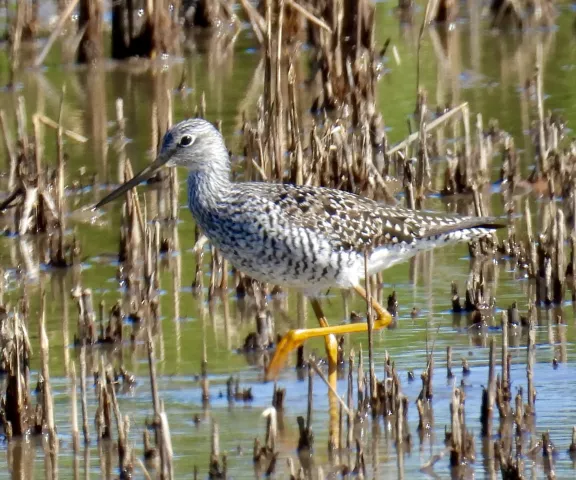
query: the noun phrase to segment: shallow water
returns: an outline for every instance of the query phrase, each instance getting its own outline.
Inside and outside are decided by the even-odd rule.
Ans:
[[[262,370],[235,351],[255,325],[233,294],[209,305],[189,292],[194,273],[194,226],[188,211],[182,208],[177,229],[180,251],[164,261],[161,278],[162,329],[156,344],[160,395],[168,414],[175,457],[176,478],[191,478],[195,464],[203,477],[208,469],[212,420],[219,424],[221,451],[227,454],[229,473],[232,478],[253,478],[251,455],[254,437],[264,438],[265,421],[260,415],[271,403],[273,384],[262,382]],[[488,462],[484,462],[479,419],[482,386],[488,382],[488,339],[500,342],[499,315],[489,321],[489,328],[478,332],[465,317],[450,313],[450,283],[457,281],[462,297],[469,271],[468,248],[464,245],[420,255],[417,259],[384,272],[385,292],[396,290],[400,307],[397,327],[375,336],[376,370],[381,376],[386,350],[394,361],[410,403],[408,416],[413,445],[399,463],[388,425],[381,421],[377,433],[367,424],[366,461],[375,478],[451,477],[447,455],[424,474],[419,470],[433,455],[444,451],[444,427],[450,424],[449,407],[453,383],[465,382],[467,428],[475,432],[476,460],[462,475],[494,478]],[[0,107],[10,112],[16,93],[24,96],[30,114],[37,110],[57,119],[61,86],[66,83],[65,126],[90,138],[86,146],[67,142],[69,176],[88,184],[89,175],[98,173],[102,191],[117,181],[116,154],[110,143],[114,134],[115,100],[121,96],[127,121],[128,155],[137,169],[150,161],[152,102],[162,108],[163,91],[172,90],[175,120],[192,114],[204,91],[209,120],[220,120],[229,146],[236,154],[243,110],[253,115],[262,80],[256,41],[247,31],[238,38],[232,55],[219,54],[214,42],[197,37],[198,52],[151,71],[144,67],[107,64],[95,69],[62,66],[58,50],[47,60],[45,69],[25,72],[17,78],[16,91],[0,90]],[[544,84],[546,108],[562,114],[571,126],[576,123],[576,37],[571,26],[575,16],[570,4],[563,4],[555,30],[500,35],[489,30],[487,20],[478,24],[465,17],[448,32],[431,29],[424,38],[422,48],[422,83],[428,90],[431,104],[470,102],[471,113],[482,113],[485,122],[496,117],[501,127],[514,135],[517,147],[526,151],[522,166],[524,175],[531,170],[529,126],[536,108],[524,86],[532,74],[537,45],[541,45],[545,54]],[[70,444],[69,372],[72,359],[78,368],[78,351],[73,345],[78,310],[70,296],[73,273],[41,268],[36,277],[26,272],[24,251],[35,251],[36,238],[1,238],[0,261],[6,280],[5,300],[15,303],[25,290],[33,313],[38,312],[40,287],[46,290],[51,379],[56,403],[56,423],[60,437],[59,478],[74,478],[85,475],[111,477],[117,473],[115,451],[109,454],[111,464],[102,466],[98,448],[112,448],[92,442],[86,455],[73,456]],[[534,432],[549,431],[558,453],[555,459],[556,478],[575,478],[574,464],[567,453],[572,425],[576,425],[574,306],[567,302],[561,309],[539,311],[535,376],[537,396]],[[406,136],[406,118],[414,109],[418,26],[399,26],[393,12],[395,2],[381,2],[378,9],[378,42],[391,37],[402,61],[398,65],[391,56],[383,60],[386,72],[378,85],[378,103],[393,143]],[[93,290],[95,304],[103,299],[109,308],[123,293],[116,280],[119,210],[115,205],[95,224],[69,219],[82,247],[82,285]],[[98,363],[99,353],[106,353],[136,376],[136,388],[119,394],[121,413],[130,416],[132,442],[141,456],[144,421],[152,415],[146,347],[126,341],[120,348],[94,348],[87,361]],[[285,473],[285,458],[295,458],[298,433],[295,418],[306,413],[307,384],[289,367],[282,372],[278,384],[287,390],[284,429],[280,437],[278,469]],[[0,458],[5,457],[13,474],[0,467],[0,478],[44,478],[44,456],[36,438],[22,443],[0,444]],[[434,422],[430,434],[420,440],[416,431],[418,417],[414,402],[420,390],[419,376],[426,364],[427,337],[435,345]],[[527,310],[527,280],[503,260],[488,283],[502,309],[516,300],[522,314]],[[327,452],[327,390],[317,378],[314,385],[315,464],[330,470]],[[526,335],[520,327],[511,332],[513,394],[526,384]],[[279,331],[283,332],[298,319],[298,299],[292,291],[287,296],[270,301]],[[346,311],[341,293],[329,292],[324,308],[332,324],[346,321],[350,310],[364,312],[363,302],[351,297]],[[228,404],[225,383],[230,374],[239,375],[242,387],[252,387],[253,402]],[[198,375],[203,351],[207,352],[211,399],[209,409],[203,409]],[[542,458],[525,457],[526,476],[543,477]],[[73,197],[74,207],[88,204],[104,192],[89,189]],[[455,380],[445,380],[445,350],[449,344],[453,350]],[[364,334],[346,339],[347,348],[368,350]],[[430,198],[426,208],[453,209],[453,201]],[[442,158],[435,162],[434,188],[441,189],[443,180]],[[462,356],[470,361],[471,374],[464,377],[459,366]],[[93,418],[96,406],[94,389],[89,388],[89,416]],[[494,214],[502,212],[501,198],[495,195],[490,201]],[[38,351],[37,325],[30,326],[34,352]],[[307,352],[323,350],[321,340],[307,344]],[[54,158],[55,144],[47,141],[45,158]],[[184,71],[188,89],[176,91]],[[32,367],[35,380],[39,355],[34,355]],[[415,371],[416,380],[408,383],[407,370]],[[341,379],[337,390],[346,392],[346,380]],[[300,67],[304,79],[307,66],[303,57]],[[308,313],[307,325],[314,325],[312,311]],[[185,206],[184,184],[179,201]],[[559,359],[558,369],[553,369],[552,358]],[[414,306],[419,311],[415,319],[410,315]],[[0,63],[6,65],[6,54],[2,51]],[[301,96],[308,94],[302,81]],[[494,162],[494,179],[500,167]]]

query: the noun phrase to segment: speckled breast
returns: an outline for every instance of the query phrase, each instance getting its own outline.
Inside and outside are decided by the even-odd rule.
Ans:
[[[202,222],[201,226],[207,236],[229,262],[242,272],[258,280],[280,285],[303,289],[320,289],[339,285],[348,286],[347,278],[350,270],[355,266],[356,255],[346,252],[335,252],[324,239],[312,236],[310,232],[300,228],[281,227],[277,226],[262,229],[258,224],[239,222],[220,222]]]

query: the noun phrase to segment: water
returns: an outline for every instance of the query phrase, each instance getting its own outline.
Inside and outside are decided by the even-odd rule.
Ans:
[[[150,161],[152,104],[164,109],[166,89],[172,90],[175,120],[191,115],[205,92],[208,119],[220,119],[229,147],[237,154],[243,112],[253,115],[263,79],[256,42],[248,32],[239,36],[232,52],[220,53],[215,42],[197,37],[198,51],[152,70],[137,62],[126,66],[107,63],[95,69],[62,65],[58,49],[48,57],[45,69],[27,71],[17,78],[16,93],[25,97],[29,115],[37,110],[57,119],[61,86],[66,82],[65,127],[87,136],[90,142],[82,145],[66,140],[69,178],[88,184],[89,175],[97,173],[100,185],[117,182],[116,154],[110,143],[115,131],[115,99],[123,97],[129,143],[126,150],[136,169]],[[265,422],[260,413],[271,404],[273,384],[263,383],[261,370],[235,351],[255,325],[233,294],[210,305],[199,301],[189,292],[194,273],[194,227],[189,213],[182,208],[177,231],[180,248],[176,255],[162,261],[162,328],[156,344],[159,389],[170,423],[177,478],[191,478],[194,464],[207,473],[212,420],[219,424],[221,451],[226,454],[231,478],[253,478],[251,453],[255,436],[263,439]],[[444,451],[444,427],[450,423],[449,406],[453,384],[465,381],[467,428],[474,432],[477,460],[464,471],[465,476],[494,477],[483,455],[479,418],[482,385],[486,385],[489,338],[500,339],[499,316],[491,320],[489,329],[479,333],[463,318],[450,313],[450,282],[457,281],[462,297],[469,268],[465,244],[418,257],[413,268],[405,263],[385,272],[386,292],[395,287],[400,306],[398,327],[375,336],[376,368],[381,377],[386,350],[395,362],[409,403],[409,428],[414,443],[400,463],[385,423],[366,443],[366,461],[375,478],[450,477],[447,454],[425,474],[419,470],[433,455]],[[433,29],[424,37],[421,55],[421,83],[428,91],[430,104],[469,102],[472,113],[482,113],[485,122],[496,117],[501,127],[514,135],[517,146],[526,152],[522,165],[524,175],[531,170],[529,128],[535,107],[524,85],[532,76],[537,44],[542,45],[545,56],[544,82],[546,109],[563,114],[570,126],[576,122],[576,42],[569,5],[562,5],[556,29],[501,35],[465,18],[446,34]],[[33,315],[39,311],[39,289],[46,290],[51,377],[56,407],[56,423],[61,441],[59,461],[59,478],[75,478],[74,470],[94,476],[114,476],[117,456],[111,445],[94,443],[76,458],[71,454],[69,380],[72,360],[79,369],[78,351],[73,345],[78,310],[70,296],[72,272],[41,268],[37,278],[22,277],[23,253],[35,246],[37,239],[2,238],[0,260],[8,282],[5,299],[13,303],[26,291]],[[534,432],[549,430],[558,452],[555,461],[556,478],[574,478],[574,464],[567,453],[572,427],[576,422],[573,379],[576,367],[573,305],[567,304],[560,309],[539,312],[535,377],[537,396]],[[378,85],[378,106],[384,117],[392,143],[406,136],[406,118],[414,110],[418,27],[398,26],[391,2],[382,2],[377,9],[377,42],[391,37],[402,63],[397,64],[391,54],[384,64],[387,72]],[[97,224],[69,220],[82,246],[82,285],[93,289],[95,303],[104,300],[109,308],[122,294],[116,279],[119,214],[117,204]],[[118,394],[121,413],[130,416],[130,434],[137,456],[141,456],[144,422],[152,413],[145,344],[125,342],[120,348],[95,348],[88,359],[89,365],[103,352],[136,376],[136,388]],[[295,459],[298,434],[295,418],[306,413],[307,385],[289,367],[282,372],[278,383],[287,390],[285,420],[279,443],[278,469],[284,472],[286,457]],[[418,417],[414,402],[420,390],[419,376],[426,364],[426,339],[434,343],[436,365],[434,385],[434,426],[421,442],[416,431]],[[36,438],[20,443],[3,444],[0,449],[15,478],[44,478],[44,456]],[[503,261],[489,283],[500,308],[507,308],[514,299],[525,313],[527,280]],[[318,379],[314,387],[315,463],[328,472],[327,389]],[[526,334],[519,328],[511,333],[513,394],[520,385],[525,389]],[[299,312],[295,293],[273,303],[277,326],[281,332],[294,325]],[[240,377],[242,387],[252,387],[254,401],[228,404],[225,381],[231,373]],[[207,411],[202,406],[198,376],[203,350],[207,350],[211,399]],[[330,292],[324,306],[330,322],[337,323],[347,318],[340,292]],[[543,477],[542,459],[525,456],[526,474],[536,478]],[[452,346],[456,379],[446,381],[444,364],[446,346]],[[86,205],[104,193],[89,189],[72,197],[74,206]],[[29,327],[34,350],[33,379],[39,366],[37,329],[34,323]],[[0,90],[0,106],[11,115],[15,92]],[[367,347],[365,335],[356,335],[346,340],[347,348]],[[45,155],[48,162],[55,158],[55,142],[48,134]],[[433,185],[439,190],[443,185],[443,168],[434,168]],[[89,415],[92,420],[97,403],[89,381]],[[461,357],[469,360],[472,373],[464,377],[459,366]],[[445,209],[441,199],[430,198],[426,208]],[[350,298],[349,309],[364,312],[362,301]],[[307,344],[307,350],[322,353],[322,340]],[[304,81],[299,89],[303,104],[310,104]],[[302,55],[299,75],[304,80],[308,64]],[[493,211],[502,212],[501,198],[493,196]],[[107,466],[102,464],[98,449],[109,450]],[[1,72],[7,72],[5,49],[0,56]],[[415,382],[406,380],[409,368],[415,370]],[[0,478],[10,478],[9,469],[0,469]],[[184,74],[187,89],[176,90]],[[337,391],[345,393],[346,381],[341,379]],[[554,370],[551,359],[558,358],[560,366]],[[410,314],[414,306],[420,312],[414,319]],[[562,324],[556,325],[556,315],[562,313]],[[179,200],[185,205],[184,187]],[[308,325],[315,324],[310,310]],[[494,179],[500,166],[494,162]]]

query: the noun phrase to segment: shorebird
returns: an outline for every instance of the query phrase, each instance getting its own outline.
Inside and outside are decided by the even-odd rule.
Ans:
[[[335,335],[368,330],[367,323],[329,326],[321,308],[319,294],[329,288],[354,289],[361,297],[370,302],[376,317],[373,323],[374,330],[386,327],[393,321],[391,315],[373,298],[368,299],[361,282],[365,275],[365,267],[370,275],[403,261],[420,251],[485,235],[502,226],[494,217],[469,217],[419,211],[393,206],[384,206],[370,199],[340,190],[313,186],[257,182],[232,182],[229,154],[221,133],[208,121],[194,118],[182,121],[169,129],[164,135],[157,158],[146,168],[98,202],[93,208],[97,209],[117,198],[153,175],[162,167],[183,167],[187,169],[188,206],[195,220],[210,241],[234,267],[257,280],[301,290],[308,296],[319,323],[319,328],[291,330],[280,341],[266,372],[267,378],[275,378],[288,353],[311,337],[325,337],[330,374],[335,372],[337,349]]]

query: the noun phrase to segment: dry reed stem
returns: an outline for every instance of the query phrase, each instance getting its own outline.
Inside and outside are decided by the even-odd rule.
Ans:
[[[267,421],[265,441],[265,446],[270,449],[271,452],[274,452],[276,446],[278,430],[277,421],[277,411],[275,407],[270,407],[264,411],[262,415],[266,417]]]
[[[46,321],[46,295],[44,291],[41,294],[41,307],[39,327],[39,334],[40,352],[42,376],[44,380],[43,393],[43,402],[44,414],[48,431],[48,435],[49,445],[53,462],[55,462],[58,454],[58,439],[55,426],[54,415],[54,407],[51,386],[49,368],[49,343],[45,325]]]
[[[304,7],[297,3],[293,0],[286,0],[286,3],[292,8],[297,11],[301,14],[308,20],[317,26],[325,30],[329,35],[333,34],[332,28],[321,19],[317,17],[310,12]]]
[[[126,122],[124,116],[124,106],[122,98],[117,98],[115,104],[117,128],[117,137],[116,137],[118,157],[118,179],[119,183],[124,183],[127,179],[125,174],[126,170],[126,163],[125,142],[126,144],[125,133]]]
[[[167,475],[167,479],[172,479],[174,470],[173,467],[173,449],[171,439],[169,424],[167,415],[165,411],[163,402],[161,402],[161,408],[160,419],[162,438],[162,447],[164,450],[164,456],[165,468]]]
[[[70,0],[65,10],[61,14],[56,24],[53,28],[52,31],[41,52],[36,58],[34,62],[34,67],[39,67],[44,61],[54,43],[59,36],[66,22],[75,10],[79,0]]]
[[[152,478],[149,472],[146,467],[142,461],[138,456],[136,459],[136,460],[140,468],[145,479],[146,480],[152,480]]]
[[[468,107],[468,103],[465,102],[451,109],[439,117],[426,124],[424,128],[424,132],[427,133],[438,127],[452,118],[458,113],[463,113],[464,109]],[[390,156],[395,153],[400,151],[419,139],[420,137],[420,132],[414,132],[401,142],[393,146],[386,151],[386,155]]]
[[[368,250],[365,250],[364,255],[364,271],[365,281],[367,312],[367,319],[366,319],[368,330],[369,368],[369,385],[370,389],[369,393],[371,402],[376,397],[375,378],[374,356],[373,349],[373,337],[374,333],[373,326],[373,318],[372,297],[370,277],[368,274]]]
[[[51,119],[45,115],[41,113],[36,113],[35,116],[44,124],[54,129],[61,129],[62,133],[71,139],[75,141],[80,143],[84,143],[88,142],[88,138],[80,134],[68,129],[62,128],[61,118],[58,122]]]
[[[35,172],[37,179],[36,187],[39,193],[44,193],[44,173],[41,166],[42,164],[43,150],[44,150],[42,130],[40,124],[38,117],[34,114],[32,120],[33,125],[34,139],[34,150]]]
[[[547,160],[547,153],[544,121],[545,123],[544,114],[543,89],[543,55],[542,44],[538,42],[536,54],[536,90],[537,102],[538,124],[539,168],[540,175],[548,171]]]
[[[11,71],[11,76],[13,75],[15,70],[18,69],[20,62],[20,49],[22,36],[22,32],[24,24],[25,8],[25,2],[21,1],[16,1],[16,15],[14,28],[10,51]],[[6,2],[6,8],[8,11],[8,5]]]
[[[125,432],[123,419],[119,408],[114,385],[114,380],[111,367],[105,369],[105,380],[104,384],[106,385],[117,425],[118,437],[118,441],[117,445],[119,458],[119,467],[120,471],[123,471],[125,458],[124,457],[127,448],[126,441],[126,432]]]
[[[306,421],[306,430],[311,428],[313,408],[313,380],[314,362],[309,361],[307,370],[308,376],[307,404]]]
[[[79,452],[79,434],[77,412],[77,386],[76,367],[75,362],[72,362],[70,372],[70,392],[71,414],[71,421],[72,441],[73,451],[75,455]]]
[[[27,126],[26,117],[27,119],[26,110],[25,100],[21,95],[17,99],[16,112],[17,128],[17,132],[18,140],[22,143],[22,147],[23,151],[27,154],[30,148],[29,139],[27,131]]]
[[[84,446],[88,445],[90,442],[89,428],[88,421],[87,401],[86,380],[86,347],[84,343],[82,343],[80,353],[80,364],[81,380],[80,384],[81,388],[81,404],[83,424],[83,430]]]
[[[278,12],[277,25],[276,52],[274,59],[276,69],[274,78],[275,88],[273,105],[275,109],[275,114],[273,119],[274,137],[275,170],[275,178],[282,181],[284,169],[283,163],[284,153],[286,150],[284,142],[284,112],[282,88],[282,41],[283,27],[285,8],[284,0],[276,0]]]
[[[421,207],[421,203],[425,197],[426,193],[430,189],[431,171],[428,151],[428,147],[425,117],[426,119],[427,105],[423,101],[420,107],[420,119],[418,133],[418,149],[417,158],[418,160],[416,174],[416,206],[419,210]]]
[[[507,392],[509,389],[509,384],[510,380],[508,377],[509,368],[508,361],[509,333],[508,315],[506,311],[502,311],[502,349],[501,353],[502,375],[502,384]]]
[[[7,122],[4,110],[0,110],[0,128],[2,132],[6,153],[6,157],[8,161],[9,177],[8,186],[8,190],[11,191],[14,189],[15,184],[17,161],[17,157]]]
[[[425,29],[432,20],[437,7],[438,0],[427,0],[426,5],[419,31],[417,45],[417,49],[416,90],[416,96],[418,96],[420,89],[420,56],[422,40],[423,38]]]
[[[347,400],[347,410],[349,413],[346,420],[347,431],[346,444],[346,448],[348,451],[351,447],[353,442],[353,429],[354,419],[351,413],[353,412],[353,393],[354,389],[353,384],[354,362],[355,353],[352,348],[349,354],[348,365],[348,377]]]
[[[526,370],[527,380],[527,414],[531,415],[535,415],[535,401],[536,393],[534,383],[535,346],[536,337],[535,325],[536,317],[535,305],[530,305],[528,315],[528,331],[527,354],[527,366]]]
[[[166,451],[163,440],[162,426],[160,414],[161,410],[157,381],[155,352],[151,329],[149,322],[146,327],[148,360],[150,384],[153,403],[154,419],[154,424],[156,431],[156,438],[160,443],[159,447],[160,467],[161,476],[163,476],[168,467],[168,460],[166,457]]]
[[[66,266],[64,238],[65,240],[65,226],[66,218],[64,210],[65,208],[65,175],[64,152],[62,133],[62,122],[64,105],[65,87],[63,86],[60,102],[58,122],[56,127],[57,147],[57,184],[56,188],[57,196],[58,226],[59,231],[58,242],[58,250],[56,256],[55,263],[60,266]]]
[[[326,385],[330,391],[337,399],[345,413],[348,415],[352,415],[353,411],[349,410],[348,406],[342,398],[329,382],[325,375],[320,369],[311,355],[309,359],[309,364],[313,370],[317,373],[320,378]]]

